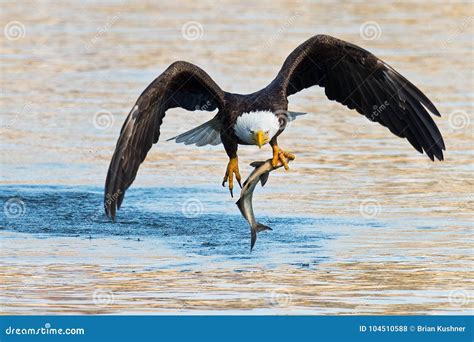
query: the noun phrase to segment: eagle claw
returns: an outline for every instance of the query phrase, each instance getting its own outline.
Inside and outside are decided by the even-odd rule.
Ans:
[[[295,159],[295,156],[292,154],[284,151],[279,148],[278,145],[274,145],[273,147],[272,145],[273,152],[272,165],[273,167],[277,167],[280,162],[284,166],[285,170],[289,170],[288,162]]]
[[[239,185],[242,189],[241,180],[241,178],[238,165],[238,158],[236,157],[234,158],[230,158],[226,171],[222,184],[223,187],[225,187],[226,182],[229,181],[229,189],[232,199],[233,197],[233,178],[234,174]]]

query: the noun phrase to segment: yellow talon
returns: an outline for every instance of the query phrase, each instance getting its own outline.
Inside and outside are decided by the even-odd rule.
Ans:
[[[241,182],[241,176],[239,172],[238,161],[238,157],[233,157],[235,158],[230,158],[226,171],[222,184],[223,187],[228,180],[229,182],[229,189],[231,196],[232,198],[233,196],[233,179],[234,173],[236,178],[236,179],[240,187],[242,187]]]
[[[288,161],[296,159],[295,158],[295,157],[292,153],[285,152],[278,147],[278,145],[272,145],[273,152],[272,165],[273,167],[277,167],[279,163],[280,163],[284,166],[285,170],[289,170]]]

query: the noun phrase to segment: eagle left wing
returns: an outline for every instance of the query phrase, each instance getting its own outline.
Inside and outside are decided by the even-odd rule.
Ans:
[[[123,200],[125,192],[134,181],[140,165],[144,160],[152,145],[158,141],[160,134],[160,128],[167,110],[171,108],[180,107],[190,111],[200,110],[213,111],[217,108],[223,108],[225,94],[204,70],[188,62],[179,61],[172,64],[147,87],[140,96],[123,124],[117,144],[109,166],[105,187],[104,204],[106,214],[113,219]]]
[[[439,160],[443,160],[444,141],[439,130],[428,112],[440,116],[439,112],[430,100],[414,85],[390,66],[369,52],[353,44],[325,35],[318,35],[311,38],[296,48],[287,58],[277,76],[268,88],[287,97],[309,87],[317,85],[325,88],[325,94],[330,100],[334,100],[366,116],[369,120],[378,122],[389,129],[392,133],[409,141],[413,147],[421,153],[425,152],[432,161],[435,157]]]

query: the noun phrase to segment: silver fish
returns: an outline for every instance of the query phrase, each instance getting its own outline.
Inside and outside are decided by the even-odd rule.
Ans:
[[[253,248],[257,237],[257,233],[266,230],[272,230],[271,228],[256,221],[253,209],[252,201],[254,189],[260,180],[262,187],[266,184],[270,172],[284,166],[280,164],[276,167],[272,167],[272,159],[265,161],[255,161],[249,165],[255,168],[243,184],[239,199],[236,203],[243,216],[249,223],[251,231],[251,251]]]

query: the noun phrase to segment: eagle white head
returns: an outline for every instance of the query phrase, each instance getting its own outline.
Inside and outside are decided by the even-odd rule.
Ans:
[[[243,142],[261,147],[270,141],[273,137],[280,129],[280,125],[278,117],[270,111],[253,111],[255,112],[245,113],[238,117],[235,125],[234,126],[234,131],[237,137],[241,139]]]

